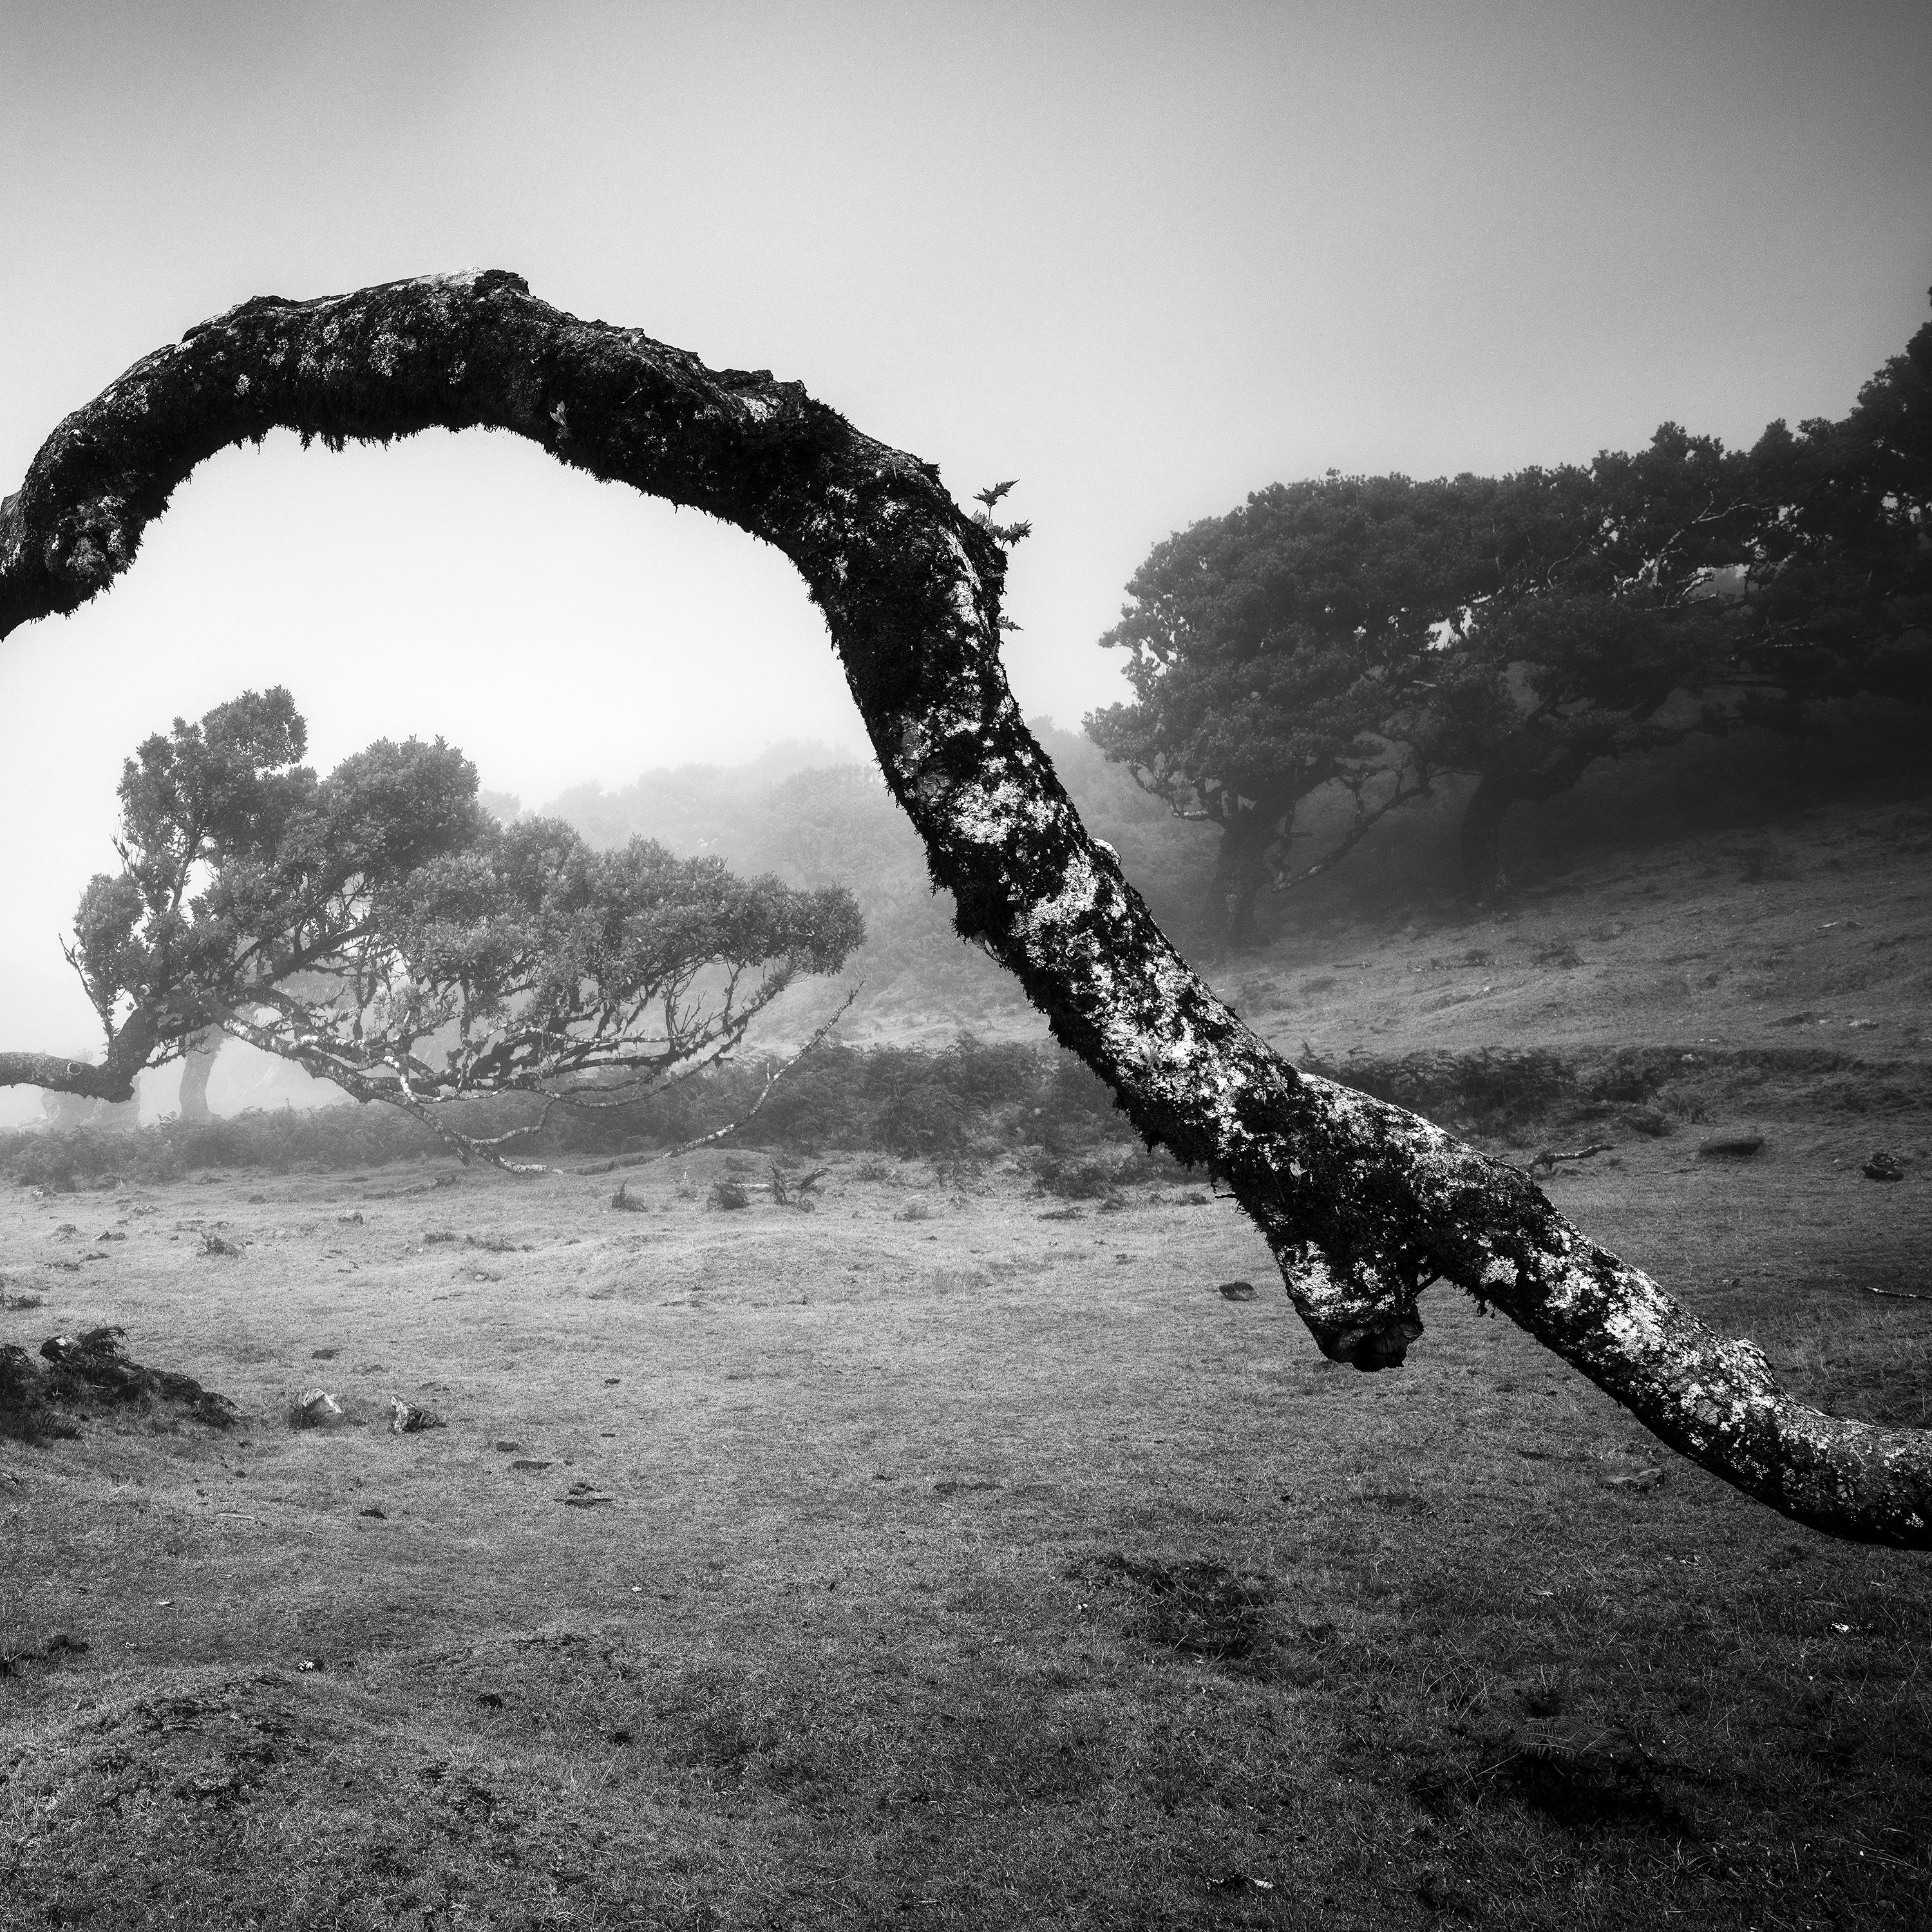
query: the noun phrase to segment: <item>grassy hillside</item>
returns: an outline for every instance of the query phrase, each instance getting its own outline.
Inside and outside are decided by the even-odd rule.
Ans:
[[[1683,1465],[1515,1330],[1436,1290],[1408,1368],[1371,1378],[1322,1362],[1244,1220],[1178,1171],[1130,1159],[1088,1076],[992,1048],[839,1056],[763,1124],[770,1148],[522,1180],[427,1162],[353,1113],[80,1145],[16,1147],[0,1218],[0,1927],[390,1928],[1309,1927],[1924,1925],[1932,1887],[1932,1575],[1924,1558],[1828,1544]],[[1450,1121],[1508,1158],[1600,1147],[1542,1182],[1565,1210],[1829,1407],[1932,1427],[1932,1280],[1928,1277],[1932,813],[1870,801],[1537,862],[1506,912],[1472,916],[1450,895],[1310,894],[1263,952],[1210,970],[1246,1016],[1287,1050]],[[42,1363],[40,1343],[111,1326],[132,1358],[218,1391],[234,1416],[104,1367],[98,1382]],[[1700,1155],[1704,1138],[1750,1129],[1764,1139],[1746,1159]],[[884,1006],[872,1019],[952,1034],[958,1016]],[[440,1425],[392,1433],[395,1403]]]

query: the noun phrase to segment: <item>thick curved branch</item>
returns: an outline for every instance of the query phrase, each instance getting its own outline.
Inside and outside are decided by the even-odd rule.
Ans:
[[[311,302],[256,299],[146,358],[56,430],[0,513],[0,630],[80,605],[131,563],[144,526],[196,464],[219,449],[284,426],[334,445],[441,427],[511,429],[574,466],[729,520],[788,555],[820,607],[890,785],[926,841],[934,877],[956,896],[958,928],[1007,964],[1064,1041],[1106,1079],[1142,1134],[1223,1180],[1271,1243],[1297,1307],[1326,1354],[1368,1369],[1394,1364],[1420,1329],[1416,1299],[1432,1279],[1455,1282],[1559,1352],[1684,1454],[1787,1514],[1844,1537],[1932,1547],[1932,1436],[1827,1417],[1785,1396],[1751,1345],[1720,1340],[1637,1271],[1570,1228],[1530,1180],[1400,1109],[1295,1072],[1211,996],[1164,938],[1112,854],[1091,842],[1010,694],[998,657],[1004,554],[994,537],[956,506],[931,467],[864,436],[799,388],[760,372],[717,371],[637,332],[571,317],[534,298],[516,275],[491,272],[397,284]]]

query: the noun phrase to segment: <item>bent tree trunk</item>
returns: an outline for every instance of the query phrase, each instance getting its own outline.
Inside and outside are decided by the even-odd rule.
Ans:
[[[206,1124],[213,1118],[206,1095],[212,1072],[226,1037],[219,1030],[211,1030],[184,1055],[178,1107],[178,1117],[184,1124]]]
[[[1568,752],[1539,770],[1498,768],[1484,771],[1466,804],[1458,838],[1466,890],[1471,898],[1480,904],[1495,897],[1504,885],[1499,861],[1499,836],[1505,814],[1518,802],[1547,802],[1574,788],[1604,752],[1580,749]]]
[[[717,371],[637,332],[572,318],[532,298],[519,277],[491,272],[397,284],[310,302],[255,299],[146,358],[56,430],[0,512],[0,631],[82,604],[132,562],[143,527],[197,464],[221,448],[285,427],[329,443],[483,425],[516,431],[574,466],[728,520],[787,554],[821,609],[890,784],[925,840],[934,878],[955,895],[957,928],[1008,965],[1065,1042],[1107,1080],[1140,1132],[1223,1180],[1273,1246],[1293,1303],[1328,1355],[1370,1370],[1395,1365],[1421,1330],[1418,1296],[1444,1280],[1498,1309],[1577,1366],[1665,1440],[1758,1498],[1840,1536],[1932,1547],[1932,1435],[1831,1418],[1787,1397],[1751,1344],[1719,1340],[1647,1277],[1570,1227],[1530,1180],[1400,1109],[1296,1072],[1214,999],[1166,940],[1112,855],[1090,839],[1009,692],[998,653],[1004,555],[994,537],[958,508],[932,467],[866,437],[796,386],[762,372]]]
[[[1235,816],[1223,823],[1216,860],[1202,910],[1202,927],[1210,946],[1220,953],[1245,950],[1253,943],[1255,905],[1269,874],[1268,853],[1286,830],[1280,819],[1269,818],[1261,807],[1237,808]]]

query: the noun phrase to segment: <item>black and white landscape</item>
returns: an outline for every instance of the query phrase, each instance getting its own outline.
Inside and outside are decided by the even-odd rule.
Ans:
[[[255,8],[0,10],[0,128],[10,188],[0,418],[0,1924],[218,1928],[1551,1924],[1911,1925],[1926,1894],[1932,1281],[1926,1280],[1932,661],[1931,27],[1905,7],[1574,10]]]

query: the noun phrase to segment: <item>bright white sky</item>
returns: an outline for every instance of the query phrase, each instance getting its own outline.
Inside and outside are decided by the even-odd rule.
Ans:
[[[1152,543],[1268,482],[1324,471],[1497,470],[1632,445],[1664,418],[1747,440],[1771,417],[1837,413],[1925,316],[1932,243],[1932,7],[1854,0],[1293,4],[246,4],[0,2],[0,493],[62,415],[193,322],[260,292],[303,297],[452,266],[511,267],[562,308],[643,327],[718,364],[770,368],[941,469],[958,496],[1007,476],[1036,532],[1015,560],[1009,664],[1023,704],[1070,723],[1119,689],[1097,638]],[[217,458],[180,495],[122,586],[75,618],[32,626],[0,646],[0,1046],[75,1051],[92,1031],[56,944],[86,875],[109,865],[115,782],[137,739],[253,686],[290,686],[325,766],[376,736],[446,735],[526,802],[683,759],[734,760],[789,735],[860,747],[858,723],[820,626],[787,566],[738,534],[573,476],[508,439],[474,436],[334,456],[284,441]]]

